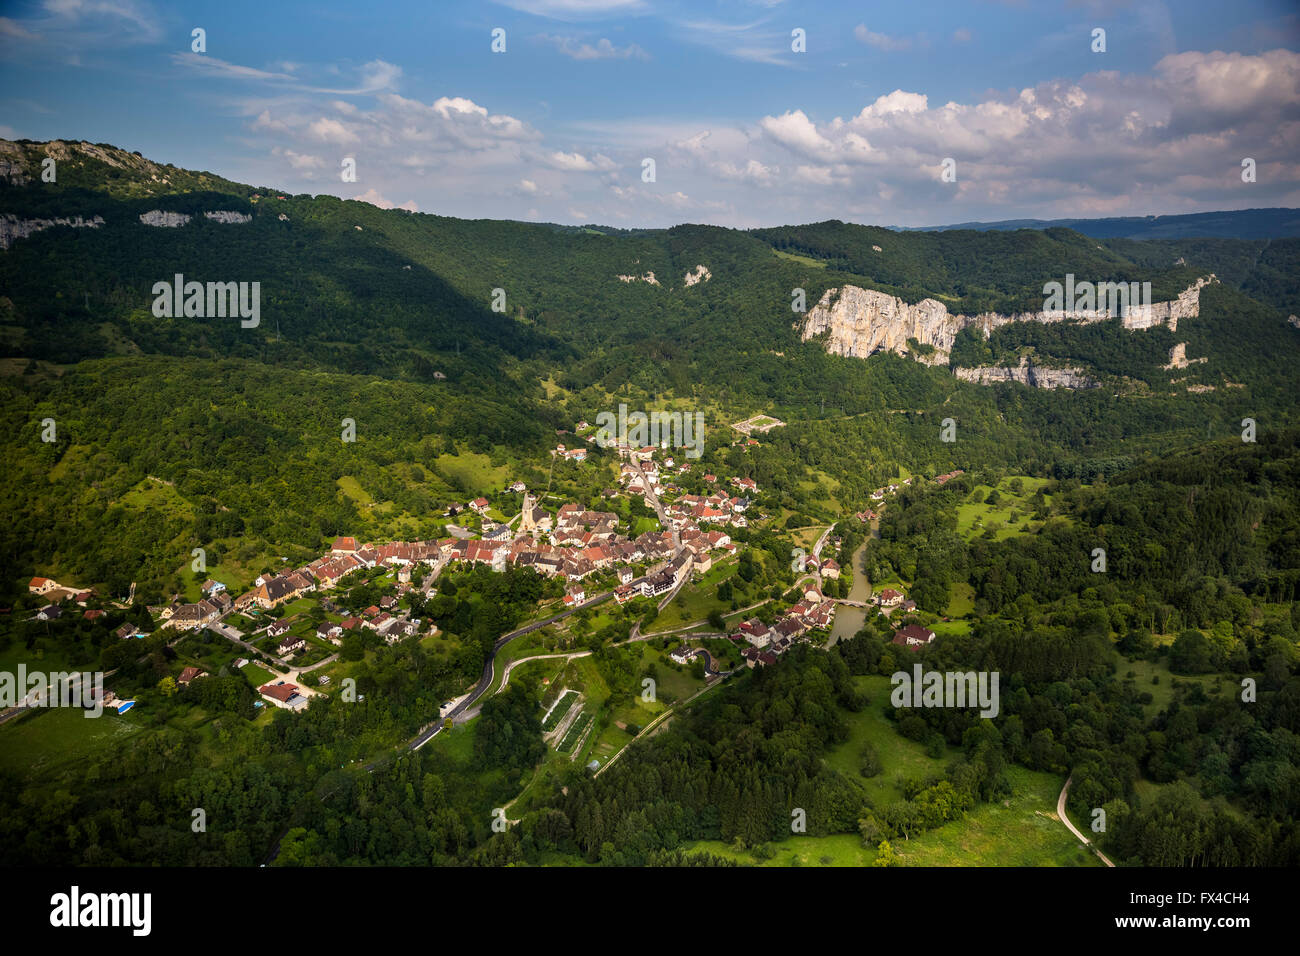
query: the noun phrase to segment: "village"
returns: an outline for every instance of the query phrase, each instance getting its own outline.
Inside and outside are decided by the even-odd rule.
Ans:
[[[620,515],[567,501],[552,512],[520,480],[508,484],[501,493],[522,496],[519,512],[505,521],[493,520],[489,499],[481,496],[445,509],[448,519],[467,513],[478,518],[479,533],[448,523],[452,535],[434,540],[363,542],[352,536],[338,536],[318,558],[297,567],[261,574],[237,597],[215,577],[202,582],[200,600],[147,607],[155,629],[168,628],[179,636],[205,630],[234,642],[249,653],[234,662],[235,668],[253,667],[268,679],[257,687],[264,704],[294,712],[305,708],[320,690],[305,686],[301,676],[332,663],[349,632],[371,631],[389,645],[439,633],[433,621],[414,616],[407,595],[432,598],[439,577],[448,567],[484,567],[494,572],[526,567],[563,586],[562,608],[572,612],[610,597],[620,606],[642,597],[664,606],[687,582],[707,574],[718,560],[736,556],[740,549],[728,531],[748,527],[750,511],[761,489],[751,477],[702,475],[706,493],[683,493],[671,479],[690,472],[690,462],[677,462],[669,449],[617,443],[620,493],[639,498],[656,516],[659,530],[620,531]],[[755,616],[728,627],[725,637],[742,646],[741,659],[748,668],[768,666],[799,642],[825,643],[840,605],[863,605],[823,594],[822,583],[840,578],[841,568],[833,558],[820,556],[830,527],[796,569],[797,600],[768,625]],[[104,608],[90,608],[94,593],[37,576],[28,589],[50,602],[36,612],[36,620],[58,620],[67,604],[78,604],[89,621],[104,616]],[[892,587],[871,595],[869,604],[889,619],[914,613],[917,604]],[[367,607],[343,607],[339,592],[358,583],[368,586],[374,579],[388,592]],[[892,643],[914,649],[931,643],[935,633],[919,624],[899,622]],[[313,626],[299,614],[277,615],[310,594],[333,614]],[[869,495],[875,506],[914,479],[905,478]],[[115,630],[121,640],[147,638],[149,632],[129,622]],[[207,674],[203,669],[187,665],[176,679],[181,687]],[[586,450],[558,445],[553,454],[574,461],[585,461]],[[682,664],[704,651],[683,645],[670,656]],[[869,508],[855,516],[865,524],[879,517]],[[957,471],[933,479],[939,485],[962,473]],[[323,674],[314,684],[323,688],[331,679]],[[578,422],[577,431],[591,430],[587,422]]]

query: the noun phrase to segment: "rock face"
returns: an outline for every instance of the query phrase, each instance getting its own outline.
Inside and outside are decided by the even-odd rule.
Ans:
[[[1162,367],[1167,370],[1171,370],[1187,368],[1191,364],[1203,363],[1207,361],[1206,357],[1195,358],[1190,360],[1186,358],[1186,343],[1178,343],[1170,350],[1169,363]]]
[[[8,250],[15,239],[28,237],[36,232],[56,226],[69,226],[75,228],[98,228],[104,224],[103,217],[97,216],[89,220],[80,216],[67,218],[21,220],[13,214],[2,214],[0,218],[0,250]]]
[[[139,215],[139,220],[146,225],[156,227],[175,228],[183,226],[189,222],[191,217],[185,214],[173,212],[167,212],[160,210],[151,210]]]
[[[684,277],[684,282],[687,287],[693,286],[700,282],[711,280],[711,272],[703,265],[697,265],[694,270],[688,271]]]
[[[994,328],[1012,322],[1102,321],[1120,317],[1126,329],[1140,329],[1164,324],[1176,331],[1178,319],[1199,315],[1199,289],[1216,279],[1212,276],[1200,279],[1172,301],[1132,306],[1122,317],[1105,308],[1086,311],[1061,310],[1004,314],[987,313],[971,316],[950,313],[943,303],[929,297],[913,304],[879,291],[850,286],[828,290],[802,321],[801,338],[805,341],[827,332],[825,347],[829,353],[863,358],[885,350],[906,356],[909,337],[935,348],[938,354],[931,359],[932,364],[945,363],[958,331],[973,325],[989,336]]]
[[[986,366],[954,369],[954,375],[961,380],[985,385],[1001,382],[1017,382],[1031,387],[1053,389],[1057,388],[1082,389],[1099,387],[1097,383],[1085,376],[1078,368],[1050,368],[1033,365],[1027,357],[1022,357],[1018,367]]]
[[[252,216],[238,213],[233,211],[213,211],[203,213],[204,218],[226,224],[244,224],[252,221]]]
[[[643,281],[652,285],[658,285],[660,284],[653,272],[648,271],[643,276],[629,275],[618,275],[617,278],[626,283],[638,281]]]

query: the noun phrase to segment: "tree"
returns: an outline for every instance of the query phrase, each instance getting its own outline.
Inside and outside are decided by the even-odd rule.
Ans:
[[[895,867],[900,865],[900,861],[897,855],[886,839],[880,843],[877,849],[879,853],[873,862],[873,866],[886,867]]]

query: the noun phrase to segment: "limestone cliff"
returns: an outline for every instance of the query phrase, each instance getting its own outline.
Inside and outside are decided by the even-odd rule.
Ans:
[[[1098,383],[1085,376],[1081,370],[1073,368],[1050,368],[1034,365],[1027,357],[1023,357],[1017,367],[985,366],[970,368],[957,368],[953,370],[955,376],[962,380],[979,384],[991,384],[999,382],[1017,382],[1031,387],[1053,389],[1057,388],[1082,389],[1098,387]]]
[[[88,220],[80,216],[69,218],[39,219],[24,220],[12,214],[2,214],[0,218],[0,250],[8,250],[15,239],[28,237],[36,232],[56,226],[67,226],[75,228],[98,228],[104,224],[104,219],[98,215]]]
[[[943,303],[929,297],[912,305],[880,291],[851,286],[829,289],[801,323],[801,338],[806,341],[826,332],[825,348],[833,354],[863,358],[883,350],[908,355],[907,341],[910,337],[937,350],[930,362],[946,362],[957,333],[972,325],[982,330],[986,337],[997,327],[1012,322],[1102,321],[1120,317],[1126,329],[1140,329],[1164,324],[1176,331],[1178,319],[1199,315],[1199,290],[1216,278],[1202,277],[1174,300],[1130,307],[1123,316],[1107,308],[1082,311],[1064,310],[1003,314],[986,312],[973,316],[950,313]]]

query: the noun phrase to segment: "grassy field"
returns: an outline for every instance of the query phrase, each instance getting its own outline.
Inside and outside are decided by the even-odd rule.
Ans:
[[[906,866],[1101,866],[1100,861],[1075,838],[1055,816],[1056,801],[1064,781],[1061,777],[1013,766],[1006,771],[1013,790],[1012,796],[993,803],[978,805],[963,818],[908,840],[891,841],[891,845]]]
[[[248,678],[255,688],[279,679],[269,671],[257,664],[250,662],[241,669],[244,675]]]
[[[826,269],[828,264],[824,261],[793,253],[789,253],[774,249],[773,251],[778,257],[800,263],[804,265],[820,269]]]
[[[952,585],[949,603],[946,612],[947,616],[955,618],[966,617],[974,611],[974,587],[967,582],[963,581]]]
[[[927,757],[921,744],[903,737],[895,732],[895,725],[885,714],[889,705],[890,679],[876,674],[854,678],[858,688],[869,696],[870,702],[860,713],[847,715],[851,727],[849,739],[829,752],[825,758],[828,765],[861,784],[873,803],[880,805],[904,799],[899,782],[923,779],[929,775],[943,773],[945,760]],[[870,743],[878,753],[883,771],[873,778],[864,778],[859,774],[860,754],[865,743]]]
[[[0,726],[0,770],[14,773],[26,782],[58,777],[62,768],[69,769],[105,748],[137,732],[139,728],[130,715],[119,715],[108,707],[98,718],[86,718],[81,708],[51,708],[33,711],[27,715],[13,719]]]
[[[435,459],[435,467],[454,484],[465,490],[475,490],[478,494],[503,487],[507,484],[511,472],[508,466],[493,466],[488,455],[469,451],[463,451],[454,455],[444,454]]]
[[[1144,718],[1150,719],[1169,706],[1174,696],[1174,683],[1185,684],[1200,684],[1207,695],[1212,695],[1215,686],[1220,687],[1220,693],[1230,695],[1241,692],[1239,679],[1218,674],[1198,675],[1178,675],[1170,673],[1165,659],[1156,661],[1138,660],[1125,660],[1120,665],[1118,676],[1123,679],[1131,669],[1135,674],[1136,688],[1139,693],[1148,692],[1152,694],[1152,703],[1144,705]],[[1160,678],[1158,683],[1152,683],[1154,677]]]
[[[992,528],[996,540],[1002,540],[1024,532],[1025,527],[1035,532],[1044,522],[1031,520],[1033,511],[1032,498],[1037,489],[1046,484],[1048,480],[1026,476],[1012,476],[1002,479],[996,486],[1000,496],[996,504],[986,504],[984,500],[993,489],[991,485],[976,485],[977,500],[964,502],[957,509],[957,533],[969,541]],[[1017,495],[1011,491],[1010,482],[1016,477],[1023,483],[1021,493]],[[1019,512],[1018,520],[1012,524],[1012,510]],[[1045,495],[1046,502],[1050,507],[1052,495]]]
[[[890,841],[903,866],[1101,866],[1100,862],[1074,838],[1055,816],[1055,804],[1063,779],[1013,766],[1007,773],[1014,793],[1000,802],[978,805],[963,818],[905,840]],[[769,866],[870,866],[878,854],[874,848],[866,848],[857,833],[825,836],[797,836],[767,845],[764,852],[737,849],[718,841],[699,841],[685,846],[688,851],[706,851],[750,865]]]

